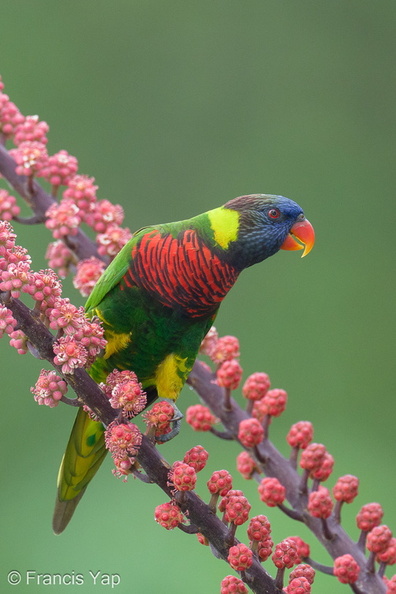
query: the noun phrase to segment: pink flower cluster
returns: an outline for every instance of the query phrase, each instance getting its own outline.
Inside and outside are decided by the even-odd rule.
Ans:
[[[277,417],[285,411],[288,395],[284,389],[270,389],[271,383],[268,373],[258,372],[252,374],[247,378],[242,387],[242,394],[247,400],[247,411],[251,416],[240,422],[237,437],[241,444],[246,448],[253,448],[257,446],[267,437],[269,425],[272,417]],[[233,336],[227,336],[219,337],[215,327],[211,327],[201,344],[200,352],[208,356],[216,365],[216,383],[225,389],[226,408],[231,409],[230,391],[238,388],[242,378],[242,369],[238,360],[240,355],[240,347],[238,339]],[[200,405],[196,405],[187,409],[187,422],[196,430],[206,430],[211,429],[213,415],[207,407]],[[254,466],[247,457],[243,457],[247,469],[241,471],[247,477],[251,476]],[[207,418],[208,422],[206,426],[199,420]]]
[[[109,398],[112,407],[116,409],[121,409],[123,415],[127,418],[131,418],[137,415],[144,410],[147,402],[147,398],[142,386],[134,372],[128,370],[120,371],[116,369],[108,375],[105,383],[99,384],[102,389]]]
[[[80,261],[77,265],[76,273],[73,279],[73,284],[75,288],[79,290],[83,297],[88,297],[105,269],[105,263],[97,258],[92,257]]]
[[[130,473],[140,446],[142,439],[142,435],[137,426],[130,422],[122,423],[115,421],[107,427],[105,434],[105,444],[107,448],[112,456],[115,466],[114,474],[119,477],[126,476]]]
[[[54,344],[53,348],[56,355],[54,359],[55,364],[60,365],[63,373],[68,374],[73,373],[74,369],[82,367],[89,367],[94,360],[105,347],[107,342],[104,338],[104,330],[96,319],[88,320],[85,316],[83,308],[78,308],[71,304],[67,298],[62,299],[57,299],[47,315],[49,320],[49,324],[51,328],[62,332],[62,334]]]
[[[20,208],[16,202],[16,198],[8,193],[8,191],[4,189],[0,189],[0,219],[2,220],[11,221],[14,217],[18,216],[20,212]]]
[[[0,221],[0,291],[7,292],[14,298],[18,298],[21,292],[29,294],[36,303],[35,309],[39,312],[45,324],[51,329],[58,333],[58,337],[53,346],[55,356],[53,362],[61,367],[62,373],[71,374],[76,368],[90,366],[95,358],[105,346],[104,331],[97,320],[88,320],[85,316],[83,308],[78,308],[70,303],[69,299],[61,297],[62,287],[60,279],[52,269],[48,269],[37,272],[30,269],[31,260],[25,249],[15,244],[16,235],[8,221]],[[17,348],[19,352],[26,352],[26,345],[23,334],[20,330],[15,330],[15,321],[6,308],[1,308],[0,317],[0,332],[9,334],[11,338],[11,344]],[[49,404],[50,400],[44,396],[39,403]]]
[[[214,424],[216,423],[216,419],[209,409],[210,408],[200,404],[189,406],[186,412],[186,420],[189,425],[196,431],[209,431]]]
[[[52,408],[58,405],[61,398],[67,391],[67,383],[57,375],[55,371],[42,370],[34,387],[31,388],[31,392],[34,394],[34,398],[39,405],[45,405]]]
[[[219,338],[216,328],[212,327],[202,342],[200,348],[200,352],[210,357],[217,367],[216,372],[216,379],[218,384],[228,390],[233,390],[237,389],[240,383],[242,375],[242,368],[238,360],[240,356],[240,347],[238,339],[233,336],[224,336]]]
[[[180,524],[183,523],[184,517],[182,512],[177,503],[173,501],[158,505],[155,509],[154,520],[159,524],[167,530],[171,530],[175,528]]]
[[[282,580],[277,582],[281,591],[282,588],[283,574],[286,568],[293,568],[289,576],[289,584],[284,591],[291,593],[300,594],[304,592],[310,593],[315,574],[314,569],[306,563],[302,563],[302,559],[309,556],[310,548],[301,538],[292,536],[285,539],[275,546],[271,538],[271,525],[266,515],[258,515],[251,519],[247,528],[247,534],[250,542],[248,546],[242,543],[235,544],[229,548],[228,561],[231,567],[236,571],[242,572],[251,566],[255,555],[262,561],[266,561],[272,554],[272,561],[278,570],[277,579]],[[229,489],[217,508],[224,513],[223,520],[234,525],[240,525],[247,521],[250,508],[249,504],[241,491]],[[241,579],[228,576],[222,580],[221,592],[227,594],[233,592],[243,592],[247,591]]]
[[[40,177],[45,166],[46,166],[48,159],[48,155],[46,145],[38,141],[25,141],[20,143],[18,147],[9,151],[17,163],[16,172],[18,175],[22,175],[33,178],[33,176]]]
[[[180,491],[181,492],[194,490],[197,480],[197,473],[204,468],[208,457],[208,453],[203,447],[198,445],[187,451],[182,461],[176,461],[169,472],[169,484],[174,488],[174,492]],[[167,530],[173,529],[183,522],[184,517],[177,503],[175,501],[162,504],[156,507],[155,512],[155,520]]]
[[[15,145],[18,146],[24,142],[39,142],[45,145],[48,141],[46,134],[49,132],[49,125],[44,121],[40,121],[38,115],[33,115],[31,116],[26,116],[22,122],[16,128],[13,140]]]
[[[2,92],[2,87],[0,90],[0,132],[5,138],[9,138],[14,134],[18,127],[18,126],[22,124],[24,120],[24,117],[14,103],[10,101],[9,96]]]
[[[69,273],[70,267],[76,263],[76,258],[73,253],[61,240],[58,240],[49,244],[45,256],[48,261],[49,268],[56,269],[60,278],[65,278]],[[91,288],[92,291],[93,286]]]
[[[49,208],[46,213],[47,219],[45,223],[46,227],[52,231],[52,234],[55,239],[59,239],[67,235],[76,235],[81,222],[81,218],[79,209],[72,199],[63,199],[59,204],[55,203],[51,206]]]
[[[52,186],[57,188],[61,185],[67,185],[76,173],[78,168],[78,163],[76,157],[69,155],[67,151],[61,149],[59,152],[53,155],[49,156],[45,164],[39,174],[46,179]]]
[[[30,178],[41,177],[52,186],[52,195],[56,197],[59,187],[66,186],[59,202],[54,202],[47,210],[45,224],[57,241],[77,234],[82,223],[92,228],[96,234],[99,256],[113,258],[131,237],[129,228],[122,227],[124,212],[122,207],[107,200],[98,200],[96,194],[98,188],[93,177],[78,173],[78,160],[63,149],[52,155],[48,155],[47,148],[49,126],[36,115],[24,116],[4,92],[4,86],[1,82],[0,95],[0,138],[13,141],[16,146],[8,151],[16,162],[16,173]],[[79,270],[75,285],[86,297],[103,270],[105,264],[95,261]],[[69,272],[71,263],[76,264],[70,257],[70,252],[67,248],[61,249],[58,243],[56,252],[52,249],[48,251],[49,266],[58,269],[61,277],[65,277]],[[4,190],[0,190],[0,217],[5,220],[10,220],[19,215],[20,210],[13,197]]]
[[[202,445],[198,445],[188,450],[184,456],[183,461],[193,467],[196,472],[201,471],[205,466],[209,455]]]
[[[247,479],[251,479],[254,472],[258,470],[257,466],[254,460],[247,451],[242,451],[237,457],[237,469],[241,474],[243,478]]]
[[[0,339],[4,333],[10,335],[13,333],[14,329],[17,324],[17,320],[14,318],[12,313],[7,307],[0,305]]]
[[[115,205],[107,200],[97,201],[96,196],[97,187],[94,183],[94,179],[82,175],[68,176],[66,172],[62,173],[57,171],[51,179],[56,179],[67,186],[59,203],[54,203],[46,212],[46,225],[52,232],[55,239],[59,239],[68,235],[76,235],[82,222],[95,230],[99,254],[113,258],[127,242],[132,235],[129,229],[121,226],[124,216],[123,208],[119,205]],[[81,279],[77,282],[81,283]]]
[[[174,417],[175,411],[171,403],[165,400],[156,403],[147,412],[142,415],[145,422],[148,427],[153,433],[155,438],[165,435],[171,431],[171,422]]]

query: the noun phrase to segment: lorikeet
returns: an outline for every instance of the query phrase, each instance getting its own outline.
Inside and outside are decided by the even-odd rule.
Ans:
[[[183,221],[146,227],[136,232],[108,267],[96,285],[86,304],[87,316],[99,316],[104,326],[107,343],[104,354],[96,360],[88,371],[95,381],[102,382],[111,371],[128,369],[135,372],[147,393],[148,404],[158,397],[176,400],[192,368],[202,340],[213,323],[221,302],[243,269],[261,261],[276,253],[280,248],[288,250],[304,249],[303,257],[313,248],[315,232],[298,204],[282,196],[256,194],[238,197],[217,208]],[[88,484],[97,471],[106,454],[102,424],[89,418],[80,408],[59,471],[57,497],[53,521],[54,533],[60,533],[64,530]]]

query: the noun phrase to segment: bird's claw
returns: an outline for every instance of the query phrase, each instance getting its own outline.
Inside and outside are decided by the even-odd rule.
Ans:
[[[169,441],[178,435],[180,431],[181,424],[182,418],[183,420],[183,415],[174,402],[170,401],[171,404],[174,410],[174,416],[170,423],[173,424],[173,428],[169,432],[155,437],[155,441],[158,443],[164,443]]]

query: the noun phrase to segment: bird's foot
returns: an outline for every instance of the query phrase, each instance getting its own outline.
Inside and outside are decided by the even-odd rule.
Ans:
[[[173,418],[170,422],[172,428],[168,432],[161,435],[157,435],[154,440],[158,443],[164,443],[169,441],[178,435],[180,431],[181,424],[182,418],[183,420],[183,415],[176,405],[172,400],[168,399],[163,399],[171,404],[174,410],[174,414]]]

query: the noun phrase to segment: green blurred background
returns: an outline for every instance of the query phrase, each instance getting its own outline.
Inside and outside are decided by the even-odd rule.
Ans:
[[[344,525],[356,539],[355,515],[362,504],[379,500],[385,508],[384,522],[396,528],[394,356],[395,349],[394,266],[396,168],[394,164],[396,83],[394,75],[396,9],[394,1],[203,0],[60,2],[3,0],[1,9],[0,68],[8,93],[24,114],[38,114],[50,124],[50,153],[64,148],[79,158],[80,172],[94,176],[100,187],[99,197],[123,204],[129,228],[189,217],[245,193],[265,192],[286,195],[300,203],[317,231],[317,246],[303,261],[297,253],[284,252],[244,273],[223,305],[217,324],[220,333],[238,335],[242,347],[241,362],[247,374],[260,370],[270,373],[274,387],[287,388],[290,400],[286,413],[270,427],[272,440],[286,454],[285,433],[296,420],[310,419],[315,425],[315,440],[324,443],[336,459],[334,477],[349,473],[361,477],[360,497],[343,512]],[[121,575],[120,592],[154,592],[166,588],[174,594],[216,592],[230,568],[181,531],[166,532],[153,521],[154,506],[166,500],[158,487],[113,480],[108,460],[86,494],[67,532],[55,538],[50,527],[57,469],[75,412],[63,405],[54,410],[36,406],[28,388],[35,383],[41,364],[30,356],[19,357],[3,338],[0,345],[1,390],[4,403],[1,425],[1,592],[40,592],[46,589],[34,584],[9,587],[5,578],[9,570],[27,571],[83,574],[85,583],[77,587],[80,592],[97,592],[110,586],[94,585],[88,571]],[[252,513],[269,513],[275,541],[297,533],[311,543],[315,559],[330,564],[329,557],[308,533],[275,510],[262,509],[253,483],[241,480],[234,469],[238,445],[195,433],[185,424],[179,438],[160,450],[171,461],[180,458],[187,449],[200,442],[210,450],[210,464],[202,473],[198,492],[206,497],[204,485],[212,470],[225,467],[235,474],[235,486],[244,490],[253,503]],[[42,228],[18,228],[19,242],[31,249],[36,270],[45,265],[43,252],[50,235]],[[334,593],[347,589],[327,576],[318,576],[313,592]],[[185,388],[181,409],[197,398]],[[66,281],[67,294],[79,304],[82,300]],[[71,586],[48,587],[48,591],[71,591]]]

